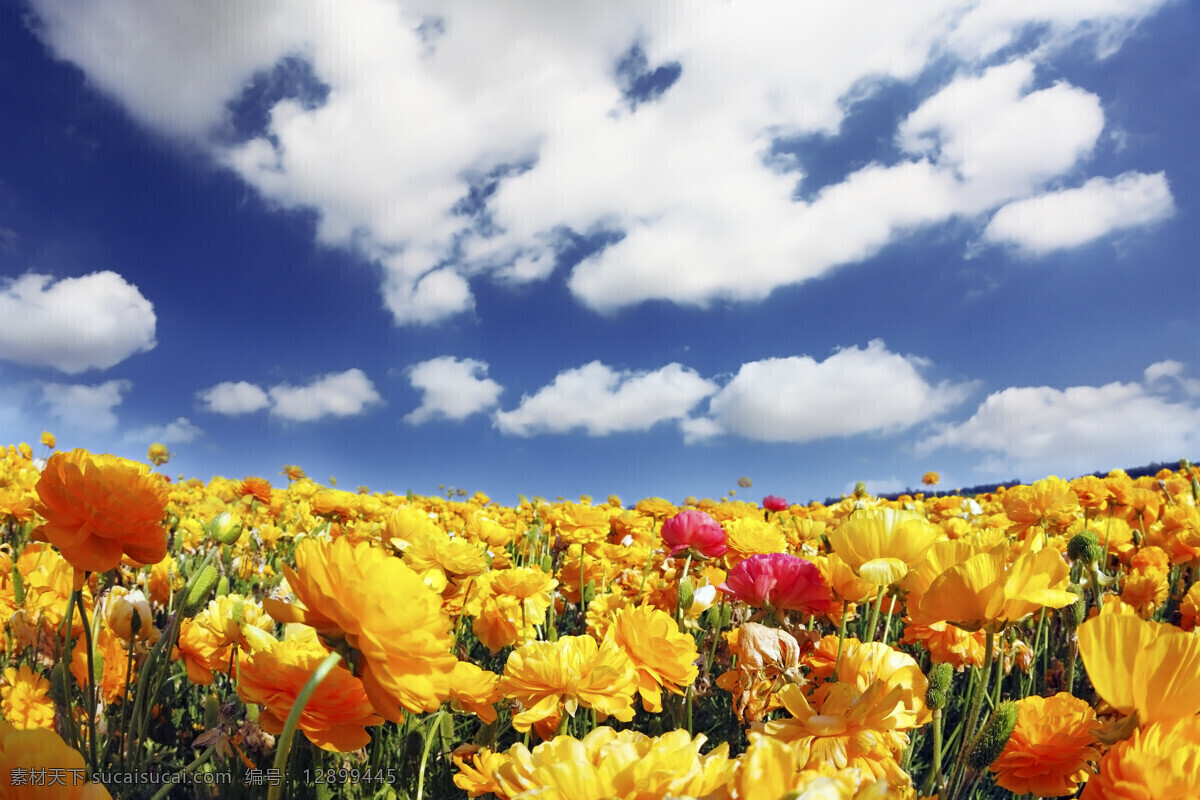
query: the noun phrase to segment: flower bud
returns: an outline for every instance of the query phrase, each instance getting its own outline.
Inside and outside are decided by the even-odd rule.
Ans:
[[[115,586],[108,591],[104,605],[104,616],[108,627],[124,641],[128,642],[135,637],[142,638],[148,637],[153,626],[152,612],[148,600],[140,589],[128,591],[123,587]]]
[[[1069,542],[1067,550],[1068,556],[1074,561],[1080,560],[1088,562],[1098,561],[1103,555],[1103,551],[1100,546],[1097,535],[1090,531],[1081,531],[1073,536]]]
[[[235,543],[241,535],[242,525],[240,521],[226,510],[214,517],[209,525],[209,532],[213,539],[222,544],[231,545]]]
[[[1010,738],[1018,719],[1018,705],[1012,701],[1003,701],[995,710],[991,718],[972,743],[967,759],[969,765],[976,770],[985,769],[997,759]]]
[[[220,710],[220,697],[215,693],[209,693],[206,697],[204,703],[204,729],[210,730],[217,727],[219,722]]]
[[[188,585],[182,590],[183,598],[179,607],[180,612],[184,618],[192,618],[207,606],[209,596],[216,587],[219,581],[218,572],[210,563],[192,578]]]
[[[685,577],[679,584],[678,591],[678,608],[686,611],[691,607],[694,595],[694,590],[690,580]]]
[[[1063,619],[1065,623],[1070,630],[1075,630],[1086,620],[1087,612],[1087,605],[1082,593],[1082,587],[1071,586],[1069,590],[1081,596],[1072,604],[1067,606],[1062,609]]]
[[[933,665],[927,676],[928,683],[926,701],[927,705],[931,710],[942,709],[947,705],[954,671],[952,664],[944,662]]]
[[[230,583],[228,577],[222,576],[218,582],[216,590],[216,595],[219,597],[228,595],[230,591]]]

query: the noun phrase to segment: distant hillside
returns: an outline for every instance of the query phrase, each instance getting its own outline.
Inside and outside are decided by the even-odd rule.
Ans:
[[[995,492],[999,487],[1009,487],[1029,483],[1015,478],[1007,481],[953,489],[940,487],[936,487],[938,495],[957,495],[968,497]],[[1163,469],[1174,471],[1179,469],[1179,462],[1158,462],[1143,466],[1124,470],[1132,478],[1155,475]],[[875,496],[894,501],[902,495],[914,495],[918,493],[931,494],[931,487],[922,487],[917,489],[909,488],[901,492],[880,494]],[[839,502],[842,498],[828,498],[823,502],[828,505]],[[1097,477],[1104,477],[1109,473],[1097,471],[1091,474]]]

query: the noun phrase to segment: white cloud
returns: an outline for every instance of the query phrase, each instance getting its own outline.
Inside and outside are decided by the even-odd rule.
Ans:
[[[185,417],[179,417],[170,423],[140,427],[126,432],[123,439],[127,442],[152,443],[159,442],[166,444],[188,443],[194,440],[204,432]]]
[[[1177,386],[1190,396],[1200,396],[1200,380],[1183,376],[1186,369],[1184,363],[1170,359],[1153,363],[1145,369],[1143,375],[1146,387],[1154,391],[1169,391],[1172,386]]]
[[[1077,386],[1064,389],[1049,387],[1011,387],[989,395],[967,421],[950,425],[919,443],[918,450],[925,453],[943,447],[983,452],[988,456],[979,469],[990,472],[1023,470],[1030,474],[1079,474],[1194,456],[1200,446],[1200,408],[1151,394],[1145,385],[1115,382],[1100,386]],[[1162,369],[1150,368],[1147,373],[1162,375]]]
[[[821,363],[806,355],[744,363],[735,377],[709,401],[710,433],[722,432],[749,439],[773,442],[801,442],[866,433],[896,433],[937,416],[964,400],[973,386],[943,382],[933,386],[919,374],[925,361],[889,352],[881,340],[872,340],[864,350],[857,347],[841,349]]]
[[[412,386],[422,391],[422,403],[418,408],[404,417],[405,421],[415,425],[439,418],[459,421],[496,405],[503,387],[495,381],[486,377],[488,366],[485,362],[472,359],[459,360],[449,355],[414,364],[408,372]]]
[[[238,382],[223,382],[198,393],[198,398],[204,410],[231,416],[255,412],[268,407],[271,402],[266,392],[258,386],[244,381]]]
[[[1040,195],[1012,202],[999,209],[984,231],[983,238],[988,241],[1015,245],[1026,255],[1039,256],[1052,251],[1087,244],[1113,231],[1144,226],[1168,217],[1174,212],[1173,200],[1164,172],[1151,175],[1127,172],[1113,179],[1098,177],[1089,180],[1079,187]]]
[[[123,400],[123,395],[132,388],[132,382],[125,380],[112,380],[96,385],[86,385],[51,383],[42,383],[42,402],[48,409],[48,413],[58,422],[71,428],[91,432],[104,432],[113,430],[117,425],[118,421],[115,409]]]
[[[232,416],[255,412],[267,408],[271,415],[291,421],[313,421],[328,416],[344,417],[360,414],[369,406],[383,401],[373,384],[360,369],[354,368],[341,373],[331,373],[317,378],[305,385],[278,384],[267,390],[246,381],[221,383],[197,393],[201,408],[206,411]]]
[[[0,358],[21,364],[52,367],[68,374],[77,374],[90,369],[107,369],[137,353],[154,348],[156,319],[152,305],[136,288],[114,272],[102,271],[76,278],[65,278],[55,282],[51,276],[29,273],[15,279],[0,279]]]
[[[284,2],[163,4],[152,0],[34,0],[48,43],[147,126],[196,141],[279,207],[316,209],[322,243],[357,248],[383,266],[382,298],[399,324],[426,324],[474,307],[467,277],[486,273],[503,282],[543,279],[553,273],[557,229],[620,229],[626,237],[577,267],[568,284],[583,304],[605,311],[652,298],[702,305],[718,299],[753,300],[869,256],[908,231],[1026,197],[1088,157],[1104,124],[1100,98],[1064,83],[1036,90],[1031,78],[1048,49],[1087,35],[1103,56],[1162,2],[1107,0],[1045,4],[957,0],[911,4],[696,3],[684,14],[666,0],[608,3],[399,3],[382,0]],[[773,135],[835,134],[852,103],[892,81],[910,82],[949,63],[962,73],[909,117],[900,133],[910,157],[897,164],[870,164],[805,203],[791,199],[800,171],[785,172],[763,163]],[[263,135],[238,145],[213,135],[246,82],[287,55],[299,55],[330,89],[326,104],[315,109],[288,98],[275,104]],[[614,64],[638,40],[651,67],[677,61],[682,76],[663,96],[630,112],[620,93]],[[470,191],[467,178],[519,160],[532,168],[504,179],[485,202],[499,235],[483,239],[454,208]],[[980,73],[1019,38],[1034,44],[1023,53]],[[421,40],[420,25],[433,15],[442,18],[437,39]]]
[[[524,436],[542,433],[566,433],[582,427],[589,435],[597,436],[620,432],[644,431],[665,420],[685,420],[691,409],[717,389],[717,385],[678,363],[673,363],[652,372],[617,371],[597,360],[581,367],[560,372],[550,384],[531,396],[525,394],[516,410],[496,412],[495,424],[503,433]]]
[[[313,421],[328,416],[342,417],[358,415],[368,406],[382,402],[372,383],[360,369],[351,369],[344,372],[325,375],[304,386],[294,386],[282,384],[272,387],[268,392],[271,403],[271,415],[291,421]]]

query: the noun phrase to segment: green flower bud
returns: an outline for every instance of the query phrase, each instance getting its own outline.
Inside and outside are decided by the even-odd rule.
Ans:
[[[215,541],[225,545],[230,545],[236,542],[242,533],[242,523],[226,510],[214,517],[208,527],[209,533]]]
[[[228,577],[222,576],[219,580],[217,585],[216,592],[216,596],[224,596],[229,594],[230,590],[230,583]]]
[[[867,489],[864,481],[858,481],[855,486],[854,492],[854,496],[861,499],[867,496]]]
[[[732,606],[728,603],[720,603],[720,625],[721,629],[728,628],[731,622],[732,614]]]
[[[1082,531],[1073,536],[1068,544],[1067,555],[1074,561],[1082,560],[1088,562],[1098,561],[1103,555],[1103,550],[1095,533],[1088,531]]]
[[[553,559],[551,555],[547,554],[542,558],[541,567],[542,571],[547,574],[553,574]]]
[[[1005,701],[998,706],[990,719],[972,743],[967,759],[970,766],[977,770],[983,770],[993,763],[1005,747],[1015,727],[1018,717],[1018,705],[1012,701]]]
[[[215,568],[210,564],[205,566],[203,570],[196,574],[181,591],[183,598],[179,606],[179,610],[183,617],[189,619],[193,617],[206,607],[211,594],[219,582],[219,576]]]
[[[207,731],[216,728],[219,722],[220,702],[219,696],[215,693],[209,693],[206,697],[204,703],[204,726]]]
[[[694,589],[689,578],[685,578],[679,583],[678,594],[678,607],[682,612],[686,612],[691,607],[694,597]]]
[[[50,673],[50,684],[49,695],[56,706],[60,708],[69,708],[71,706],[67,699],[66,691],[67,671],[67,661],[61,659],[52,669]]]
[[[12,576],[15,605],[19,607],[23,605],[25,592],[24,579],[20,572],[15,559],[14,560],[12,571]]]
[[[594,598],[596,593],[595,591],[596,583],[594,579],[587,582],[581,593],[582,597],[581,598],[583,606],[586,607]]]
[[[947,705],[954,672],[954,668],[951,664],[943,662],[933,665],[927,676],[928,685],[926,699],[927,706],[932,710],[941,709]]]

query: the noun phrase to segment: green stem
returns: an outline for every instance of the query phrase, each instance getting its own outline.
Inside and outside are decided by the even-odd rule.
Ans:
[[[439,726],[440,721],[444,711],[440,708],[432,719],[429,729],[426,733],[418,775],[418,785],[417,789],[416,800],[423,800],[424,788],[427,760],[434,736],[433,733]]]
[[[684,581],[688,581],[688,575],[692,558],[692,551],[689,549],[682,572],[677,575],[676,585],[677,589],[676,606],[676,611],[675,616],[677,624],[682,632],[685,630],[683,623],[684,610],[682,607],[682,595],[680,590]]]
[[[838,649],[833,674],[831,680],[838,681],[838,671],[843,651],[847,622],[848,612],[847,603],[843,599],[843,605],[840,624],[839,633]]]
[[[293,738],[304,708],[309,700],[325,677],[338,665],[342,658],[339,652],[331,652],[317,667],[297,696],[279,738],[273,765],[279,775],[285,774]],[[279,800],[283,787],[283,781],[272,785],[268,792],[268,800]]]
[[[715,653],[719,643],[723,626],[722,621],[721,608],[725,602],[723,594],[718,606],[718,610],[716,616],[716,625],[714,629],[713,640],[706,662],[706,675],[711,675],[712,664],[715,658]]]
[[[82,592],[76,592],[74,598],[83,623],[86,652],[86,661],[88,677],[86,689],[87,711],[89,738],[90,766],[94,772],[100,769],[95,719],[97,703],[97,697],[94,668],[93,641],[92,633],[84,605]]]
[[[878,590],[876,599],[870,616],[865,634],[865,642],[870,643],[874,642],[875,636],[875,631],[882,603],[882,601],[886,587],[880,586]]]
[[[896,601],[894,597],[889,596],[889,609],[886,616],[883,634],[882,643],[887,644],[890,631],[890,626],[896,605]]]
[[[943,741],[943,728],[944,722],[942,709],[933,709],[932,714],[932,724],[933,728],[932,739],[931,769],[924,783],[921,794],[927,796],[931,795],[936,784],[939,793],[944,793],[941,768]]]
[[[958,789],[963,777],[963,772],[969,747],[967,743],[973,739],[982,705],[983,698],[986,693],[992,665],[995,633],[989,628],[985,633],[985,657],[979,680],[972,697],[966,725],[950,782],[951,792],[948,796],[949,800],[955,800],[958,796]]]
[[[215,751],[217,744],[211,745],[178,773],[180,775],[188,774],[193,772],[205,763],[206,763]],[[164,800],[178,782],[176,781],[168,781],[153,795],[152,800]]]

